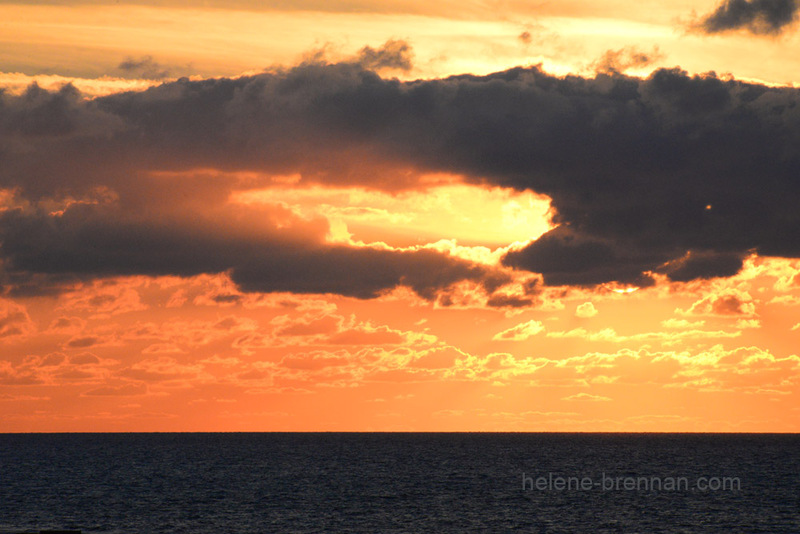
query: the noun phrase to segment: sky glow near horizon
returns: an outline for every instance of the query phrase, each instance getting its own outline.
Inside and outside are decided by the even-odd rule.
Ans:
[[[800,425],[800,90],[796,10],[781,18],[754,9],[735,12],[713,1],[553,2],[302,1],[298,2],[63,2],[0,2],[0,427],[4,431],[730,431],[797,432]]]

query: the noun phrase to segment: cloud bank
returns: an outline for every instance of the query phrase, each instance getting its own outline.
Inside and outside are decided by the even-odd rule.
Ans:
[[[304,219],[277,205],[259,214],[225,204],[232,191],[275,185],[274,176],[296,175],[295,187],[323,184],[393,191],[426,188],[421,177],[427,173],[453,173],[476,185],[509,187],[549,195],[558,227],[503,258],[504,266],[542,274],[547,285],[590,285],[613,281],[648,286],[655,272],[680,281],[736,274],[748,254],[800,257],[800,100],[798,90],[719,79],[713,74],[690,76],[679,69],[660,69],[644,80],[612,72],[591,78],[551,76],[536,68],[517,68],[485,76],[470,75],[406,82],[381,77],[363,65],[402,67],[409,52],[398,42],[383,52],[365,49],[359,61],[334,64],[308,63],[294,68],[232,79],[180,80],[146,90],[85,100],[71,85],[52,93],[32,85],[22,96],[2,95],[0,102],[0,187],[14,193],[15,202],[0,211],[0,254],[8,287],[24,285],[25,276],[94,277],[124,274],[194,274],[227,271],[244,291],[330,292],[365,298],[404,284],[426,298],[464,279],[496,289],[503,277],[489,268],[430,250],[393,250],[326,243],[327,221]]]

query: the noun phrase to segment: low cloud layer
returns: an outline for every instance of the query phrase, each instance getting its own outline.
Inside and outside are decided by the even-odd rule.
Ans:
[[[458,174],[474,184],[536,191],[551,197],[559,227],[502,259],[505,266],[543,274],[546,284],[590,285],[615,281],[647,286],[655,272],[680,281],[736,274],[748,254],[800,257],[800,147],[800,92],[662,68],[643,80],[613,73],[590,78],[551,76],[535,68],[519,68],[486,76],[468,75],[408,82],[382,78],[363,65],[386,66],[383,56],[366,52],[361,62],[314,64],[237,79],[181,80],[143,91],[85,100],[69,85],[56,93],[32,87],[22,96],[1,95],[0,104],[0,188],[15,191],[16,206],[0,212],[0,252],[7,280],[43,275],[89,277],[122,274],[192,274],[229,271],[234,281],[247,291],[331,292],[366,298],[401,284],[428,298],[462,279],[497,287],[497,275],[483,267],[433,251],[396,251],[325,244],[326,221],[307,221],[278,210],[264,215],[269,224],[247,223],[225,201],[232,191],[273,185],[272,176],[298,175],[296,186],[331,184],[394,191],[425,188],[420,176],[438,172]],[[404,49],[397,47],[390,66],[403,68]]]
[[[493,289],[506,279],[489,268],[427,249],[402,251],[324,244],[326,224],[321,221],[302,221],[283,214],[261,213],[261,217],[281,221],[274,226],[260,222],[266,229],[257,233],[246,232],[239,228],[221,226],[238,215],[232,213],[226,218],[204,220],[200,215],[190,222],[178,220],[156,220],[138,217],[130,218],[115,207],[77,206],[57,216],[13,210],[0,215],[0,236],[5,267],[11,274],[5,278],[9,290],[18,293],[30,292],[31,283],[19,282],[19,273],[33,273],[68,282],[76,279],[143,274],[189,276],[207,273],[227,272],[241,290],[248,292],[332,293],[359,298],[373,298],[399,286],[409,287],[426,300],[434,300],[438,294],[457,282],[468,280]]]
[[[796,0],[724,0],[714,11],[701,19],[697,25],[698,29],[706,33],[712,34],[741,29],[745,29],[755,34],[777,34],[782,32],[790,25],[796,21],[799,7]]]

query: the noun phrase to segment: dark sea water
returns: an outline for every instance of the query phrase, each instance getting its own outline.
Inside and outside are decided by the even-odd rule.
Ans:
[[[0,435],[0,532],[36,532],[47,529],[74,529],[89,533],[418,532],[695,532],[800,533],[800,435],[618,434],[382,434],[311,433],[307,434],[206,434],[56,434]],[[572,487],[557,490],[558,479]],[[670,480],[678,481],[678,487],[668,488]]]

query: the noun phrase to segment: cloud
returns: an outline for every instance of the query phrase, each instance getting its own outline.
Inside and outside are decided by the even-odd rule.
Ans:
[[[686,281],[716,277],[732,276],[738,273],[743,266],[744,254],[740,253],[694,252],[690,250],[684,257],[668,262],[660,267],[658,271],[667,274],[672,281]]]
[[[504,279],[491,268],[427,249],[399,250],[324,244],[324,228],[319,221],[303,221],[281,212],[274,223],[282,228],[267,228],[259,235],[235,229],[222,229],[225,221],[203,221],[200,215],[188,224],[185,220],[163,225],[137,217],[131,218],[114,207],[73,206],[57,217],[39,212],[26,213],[15,209],[0,215],[0,231],[7,268],[22,272],[44,273],[56,276],[103,277],[141,274],[191,276],[206,273],[226,272],[243,292],[333,293],[360,298],[373,298],[398,286],[407,286],[424,298],[433,300],[438,292],[461,280],[480,281],[494,288]],[[101,285],[94,297],[82,293],[79,301],[71,302],[65,309],[91,308],[103,313],[118,313],[142,309],[135,291],[123,288],[112,293]],[[256,224],[264,227],[266,217]]]
[[[654,268],[667,256],[652,256],[658,252],[641,254],[635,250],[626,250],[609,240],[595,238],[573,231],[566,226],[562,226],[548,232],[522,249],[511,251],[503,259],[503,263],[510,267],[542,273],[546,284],[551,285],[593,285],[611,281],[647,286],[653,284],[652,278],[644,272]]]
[[[117,66],[117,69],[129,75],[152,80],[160,80],[171,76],[171,70],[155,61],[152,56],[144,56],[138,59],[130,57],[127,58]]]
[[[97,345],[102,342],[98,337],[94,336],[83,336],[81,337],[75,337],[69,340],[65,345],[66,348],[86,348],[91,347]]]
[[[360,49],[355,55],[349,56],[338,53],[335,46],[329,42],[318,48],[313,49],[302,55],[302,66],[329,66],[336,63],[347,64],[371,71],[378,72],[387,70],[409,72],[413,67],[413,47],[407,42],[400,39],[389,39],[378,48],[374,48],[368,45]]]
[[[48,328],[48,332],[70,334],[76,334],[82,331],[87,322],[79,317],[70,317],[62,316],[52,321],[52,322]]]
[[[487,301],[487,306],[501,308],[505,307],[512,308],[522,308],[532,306],[536,302],[534,298],[525,296],[511,295],[502,293],[498,293],[491,296]]]
[[[527,339],[545,330],[544,325],[539,321],[531,320],[524,323],[521,323],[509,329],[498,333],[493,336],[493,340],[522,341]]]
[[[24,395],[0,394],[0,401],[22,401],[26,402],[31,401],[44,401],[51,400],[51,397],[47,397]]]
[[[722,331],[688,330],[677,332],[645,332],[630,335],[618,334],[613,328],[608,328],[595,332],[590,332],[583,328],[577,328],[567,331],[551,331],[547,333],[547,337],[559,339],[582,339],[593,342],[602,341],[615,343],[660,341],[665,345],[673,345],[680,341],[690,339],[723,338],[733,338],[741,336],[741,331],[731,332]]]
[[[126,384],[119,386],[105,386],[96,388],[83,392],[80,396],[138,396],[147,394],[147,387],[143,384]]]
[[[798,4],[796,0],[724,0],[713,12],[705,16],[695,24],[696,28],[708,34],[715,34],[740,29],[745,29],[754,34],[776,34],[780,33],[797,20]]]
[[[204,370],[203,366],[199,364],[192,365],[180,363],[173,358],[165,356],[143,360],[135,363],[129,367],[119,371],[118,376],[134,380],[138,382],[155,383],[169,383],[175,386],[187,385],[191,381],[207,381],[211,377]]]
[[[277,205],[248,213],[225,204],[234,191],[275,186],[273,176],[297,176],[294,188],[320,184],[395,191],[426,188],[422,176],[447,172],[475,184],[535,191],[552,199],[554,230],[503,256],[504,266],[542,274],[546,285],[593,285],[614,281],[646,287],[658,273],[676,281],[732,276],[746,255],[800,257],[800,185],[800,94],[796,89],[770,87],[707,75],[690,76],[679,69],[658,69],[646,79],[600,74],[593,78],[551,76],[536,68],[518,68],[485,76],[468,75],[406,82],[384,78],[354,62],[314,64],[233,79],[176,80],[142,92],[123,93],[87,100],[69,86],[52,93],[33,86],[22,95],[0,95],[1,189],[16,192],[18,205],[0,212],[0,253],[6,290],[57,287],[61,281],[134,274],[187,276],[228,272],[240,290],[336,293],[368,299],[403,284],[428,299],[452,284],[466,280],[486,285],[489,295],[499,286],[496,271],[433,250],[362,247],[327,244],[328,222],[321,218],[305,219]],[[361,54],[371,65],[402,65],[403,44]],[[526,305],[497,296],[496,305]]]
[[[22,306],[10,300],[0,299],[0,339],[27,335],[35,331],[35,325],[29,316],[26,309]]]
[[[661,321],[661,325],[667,328],[686,329],[692,328],[696,328],[704,326],[705,322],[704,320],[694,321],[689,321],[685,319],[677,319],[672,318]]]
[[[60,310],[75,312],[92,312],[91,317],[102,317],[145,310],[147,306],[142,303],[134,283],[108,283],[96,282],[89,284],[83,284],[71,287],[69,291],[62,296]],[[80,319],[63,317],[50,328],[63,330],[71,327],[79,330],[83,325]]]
[[[33,370],[29,367],[15,366],[10,362],[5,360],[0,360],[0,385],[33,385],[40,384],[44,382],[40,376]]]
[[[680,309],[676,310],[679,314],[686,315],[715,316],[752,316],[756,315],[755,304],[751,296],[747,292],[734,289],[728,289],[720,292],[711,294],[695,302],[685,311]]]
[[[423,343],[431,344],[437,340],[433,335],[393,329],[384,325],[375,326],[368,322],[357,322],[354,317],[347,318],[337,314],[310,313],[295,317],[283,315],[274,318],[271,322],[275,327],[272,333],[273,338],[270,343],[264,338],[263,344],[271,343],[272,346],[286,346],[295,347],[313,345],[346,345],[350,346],[365,345],[373,346],[390,345],[411,345]]]
[[[611,401],[611,399],[607,397],[582,392],[564,398],[561,400],[572,401],[587,401],[592,402]]]
[[[664,54],[655,46],[651,52],[645,52],[633,47],[626,47],[614,50],[608,50],[599,58],[594,62],[592,66],[595,71],[599,73],[612,74],[620,74],[631,68],[638,68],[647,66],[664,58]]]
[[[400,40],[389,40],[380,47],[376,49],[369,46],[363,47],[359,52],[356,58],[356,62],[364,68],[370,70],[393,69],[405,71],[410,71],[413,65],[412,60],[413,55],[411,46],[407,42]]]
[[[586,302],[579,305],[576,310],[575,316],[581,318],[590,318],[596,316],[599,312],[594,306],[592,302]]]
[[[422,297],[431,300],[441,291],[461,280],[471,280],[489,282],[493,277],[491,269],[429,250],[395,251],[367,248],[354,248],[341,246],[304,251],[296,251],[288,258],[275,253],[258,257],[235,268],[232,273],[232,279],[245,291],[258,291],[262,292],[289,291],[297,293],[333,293],[360,298],[373,298],[388,290],[401,285],[409,287]]]

